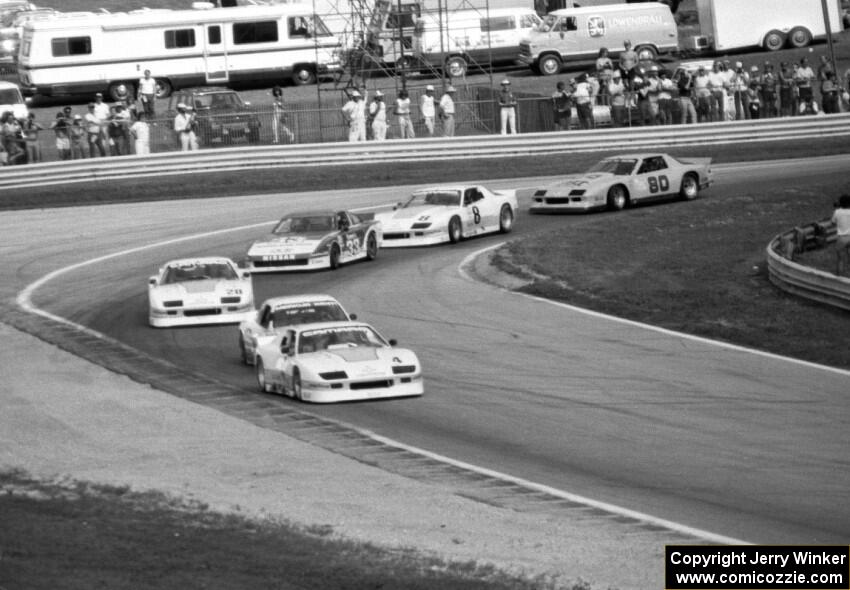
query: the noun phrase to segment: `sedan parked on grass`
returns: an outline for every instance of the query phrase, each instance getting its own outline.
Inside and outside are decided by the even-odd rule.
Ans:
[[[607,157],[582,174],[571,175],[535,192],[532,198],[530,212],[579,212],[597,209],[621,210],[635,203],[676,197],[686,200],[696,199],[700,191],[712,184],[711,158],[675,158],[667,154],[649,153],[639,153]]]

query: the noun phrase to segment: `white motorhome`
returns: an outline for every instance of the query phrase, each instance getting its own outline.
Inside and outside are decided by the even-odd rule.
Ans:
[[[629,41],[641,60],[654,59],[660,54],[678,50],[678,28],[668,5],[657,2],[648,2],[633,4],[617,4],[556,10],[548,14],[539,28],[531,32],[521,44],[520,61],[528,65],[536,73],[546,75],[557,75],[566,62],[594,63],[601,47],[607,48],[611,57],[617,57],[624,49],[625,42]]]
[[[426,12],[416,23],[413,39],[414,56],[424,65],[436,68],[443,68],[452,77],[464,76],[470,66],[509,64],[518,60],[520,42],[532,30],[542,23],[533,8],[468,9],[441,12]]]
[[[97,14],[33,21],[26,24],[22,34],[18,70],[21,87],[25,94],[49,96],[104,92],[117,100],[127,88],[133,90],[146,69],[150,70],[159,83],[158,95],[165,97],[174,89],[205,84],[254,83],[280,83],[289,77],[297,84],[313,83],[319,75],[338,69],[339,43],[307,3],[214,8],[208,3],[197,3],[190,10],[146,9],[124,13]]]
[[[701,34],[683,39],[683,49],[710,52],[723,52],[740,48],[759,47],[772,51],[788,46],[797,48],[809,45],[813,39],[826,36],[826,28],[822,0],[748,0],[744,2],[733,0],[697,0],[696,4]],[[843,29],[839,0],[826,0],[831,32],[838,33]]]

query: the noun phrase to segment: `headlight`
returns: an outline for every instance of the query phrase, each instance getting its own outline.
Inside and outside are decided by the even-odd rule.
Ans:
[[[569,196],[580,196],[584,195],[586,191],[583,189],[574,189],[570,191]]]
[[[425,229],[429,228],[432,224],[429,222],[423,223],[419,222],[421,223],[416,223],[412,224],[411,229],[417,230],[418,229]]]
[[[171,300],[167,301],[163,301],[162,305],[166,308],[179,307],[183,306],[183,301],[181,300]]]

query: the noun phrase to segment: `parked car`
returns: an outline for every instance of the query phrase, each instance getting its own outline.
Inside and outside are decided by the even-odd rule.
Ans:
[[[29,114],[27,103],[22,95],[20,88],[12,82],[0,81],[0,114],[11,111],[17,120],[26,120]]]
[[[196,133],[200,146],[230,145],[244,143],[253,144],[259,142],[261,121],[257,113],[250,108],[250,103],[244,101],[236,91],[223,87],[210,86],[189,88],[174,91],[169,98],[168,114],[173,117],[177,112],[177,105],[182,103],[193,108],[196,115],[197,127]]]

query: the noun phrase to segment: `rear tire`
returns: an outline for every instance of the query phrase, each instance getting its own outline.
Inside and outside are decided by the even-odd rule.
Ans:
[[[308,85],[316,82],[316,75],[313,69],[309,66],[300,65],[295,67],[292,74],[292,79],[295,85]]]
[[[468,67],[466,60],[462,57],[458,56],[453,56],[446,61],[445,70],[448,75],[453,78],[460,78],[466,75]]]
[[[449,220],[448,231],[449,240],[452,244],[459,242],[462,238],[462,225],[459,217],[452,217],[450,221]]]
[[[244,338],[242,334],[240,334],[239,341],[240,354],[242,363],[246,365],[250,365],[251,363],[249,359],[245,345]]]
[[[610,210],[615,211],[619,211],[625,208],[628,204],[628,193],[623,185],[615,185],[610,188],[607,195],[607,205]]]
[[[370,232],[367,237],[366,244],[366,258],[370,261],[374,260],[377,256],[379,247],[378,248],[377,238],[374,232]]]
[[[680,196],[682,199],[687,201],[694,200],[698,197],[699,191],[699,183],[697,177],[692,173],[684,174],[680,190]]]
[[[548,54],[540,58],[538,64],[538,68],[541,74],[549,76],[559,74],[561,69],[561,60],[554,55]]]
[[[270,391],[269,385],[266,380],[264,371],[264,367],[262,359],[257,359],[256,366],[256,374],[258,386],[260,391],[264,393],[269,393]]]
[[[339,268],[340,264],[340,248],[338,244],[334,243],[331,247],[329,256],[330,258],[330,264],[329,262],[330,269],[335,270]]]
[[[657,50],[652,46],[646,45],[644,46],[640,46],[635,50],[637,54],[639,61],[653,61],[657,59]]]
[[[812,35],[810,31],[804,27],[794,27],[788,34],[787,40],[790,46],[794,48],[804,48],[811,44],[812,40]]]
[[[133,84],[129,82],[113,82],[108,88],[108,94],[111,100],[117,102],[122,102],[129,101],[131,97],[135,97],[135,88]]]
[[[508,204],[503,204],[500,210],[499,221],[499,232],[504,234],[506,233],[510,233],[512,229],[514,217],[512,207]]]
[[[294,398],[299,401],[303,401],[303,395],[302,384],[300,376],[298,369],[294,369],[293,375],[292,388],[292,393]]]
[[[155,95],[157,99],[164,99],[169,97],[173,93],[173,88],[170,82],[166,79],[157,79]]]

